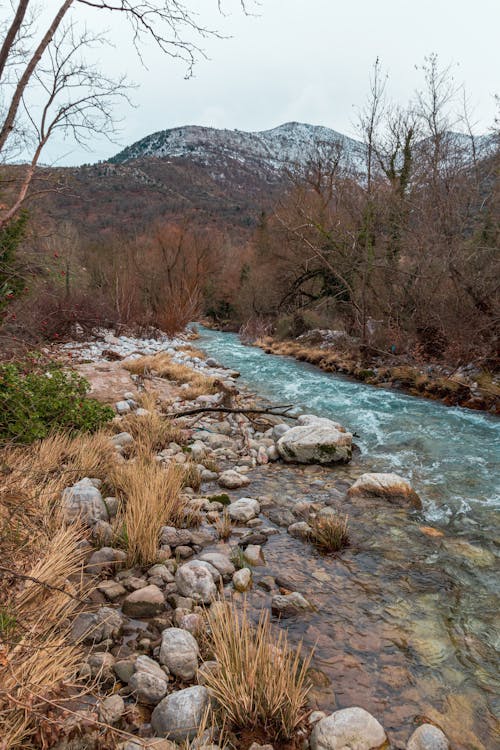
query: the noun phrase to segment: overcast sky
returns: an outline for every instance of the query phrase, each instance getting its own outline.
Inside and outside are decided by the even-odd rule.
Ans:
[[[500,93],[500,46],[498,42],[500,25],[500,0],[346,0],[261,0],[257,16],[249,17],[238,11],[238,0],[225,0],[226,17],[217,15],[216,0],[184,0],[188,6],[203,11],[202,17],[231,39],[210,39],[202,42],[209,59],[199,61],[191,79],[184,80],[184,67],[150,47],[145,52],[146,69],[135,58],[127,30],[111,18],[107,19],[117,47],[102,54],[102,63],[115,73],[126,72],[139,86],[132,94],[135,108],[121,108],[122,123],[118,146],[100,140],[93,143],[90,153],[61,140],[52,143],[45,156],[46,163],[74,164],[106,158],[125,146],[154,131],[190,124],[261,131],[292,120],[328,126],[354,136],[355,109],[366,97],[370,68],[378,55],[389,76],[388,90],[394,99],[404,104],[422,79],[415,67],[428,54],[436,51],[443,65],[453,64],[455,81],[466,85],[480,131],[487,131],[495,115],[494,93]]]

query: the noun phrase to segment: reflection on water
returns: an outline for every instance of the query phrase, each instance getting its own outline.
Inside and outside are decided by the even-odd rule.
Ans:
[[[292,639],[303,638],[308,646],[316,645],[314,703],[327,709],[360,704],[382,720],[395,747],[403,747],[416,720],[423,716],[443,727],[455,748],[489,750],[495,746],[495,714],[500,685],[497,669],[499,641],[496,567],[498,536],[495,511],[499,505],[498,476],[500,421],[487,415],[454,408],[363,385],[318,371],[310,366],[242,346],[234,335],[204,331],[198,345],[224,364],[240,370],[243,382],[272,400],[294,402],[309,411],[336,418],[356,432],[362,452],[349,467],[322,468],[273,465],[256,469],[246,494],[268,497],[267,504],[291,508],[295,502],[319,502],[349,513],[352,545],[339,559],[317,554],[310,546],[284,533],[271,537],[265,547],[266,566],[254,570],[256,583],[263,576],[283,574],[315,604],[316,611],[287,620]],[[342,489],[361,472],[369,470],[395,470],[411,480],[423,499],[424,512],[411,514],[400,508],[350,501],[334,489]],[[254,607],[269,606],[271,595],[255,585],[249,599]],[[443,536],[428,536],[421,527],[431,525],[441,531]]]

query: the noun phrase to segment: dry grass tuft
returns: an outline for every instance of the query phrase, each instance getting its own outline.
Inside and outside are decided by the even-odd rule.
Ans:
[[[179,350],[184,352],[188,354],[193,357],[197,357],[202,360],[206,359],[206,353],[190,344],[185,345],[181,346],[180,345]]]
[[[215,459],[207,457],[202,457],[201,462],[205,468],[209,471],[216,473],[220,472],[220,468],[218,463]]]
[[[224,509],[223,513],[216,520],[214,525],[218,535],[219,539],[225,541],[230,538],[233,529],[230,516],[228,510]]]
[[[116,520],[128,552],[128,561],[130,565],[141,564],[146,565],[156,563],[158,559],[160,528],[165,525],[179,526],[184,522],[186,502],[181,495],[182,481],[182,474],[177,466],[163,467],[150,456],[141,453],[133,462],[117,465],[111,477],[111,481],[122,499],[121,509]]]
[[[261,730],[271,742],[291,738],[304,720],[307,695],[309,691],[307,676],[311,656],[301,659],[301,645],[294,654],[289,648],[286,631],[280,630],[276,632],[271,628],[268,612],[263,612],[256,627],[250,623],[246,609],[239,613],[234,604],[222,603],[210,616],[211,636],[214,655],[219,667],[213,672],[206,675],[206,685],[224,714],[231,728],[235,731]]]
[[[183,394],[186,400],[194,399],[201,395],[216,393],[217,391],[216,379],[207,376],[200,372],[182,364],[173,362],[172,357],[165,353],[157,353],[159,354],[143,357],[124,363],[124,367],[134,374],[145,375],[152,375],[176,382],[181,385],[188,384],[189,388],[183,389]]]
[[[0,556],[5,559],[15,550],[20,565],[25,554],[29,557],[31,548],[36,547],[38,534],[54,533],[60,525],[58,509],[62,490],[85,476],[106,479],[115,463],[115,453],[107,434],[102,432],[91,435],[87,434],[74,437],[59,433],[27,447],[8,448],[0,452],[0,465],[4,468],[0,488]]]
[[[181,445],[187,443],[187,435],[181,428],[155,410],[149,410],[149,414],[140,416],[135,414],[127,415],[124,419],[119,422],[116,427],[119,432],[126,431],[130,433],[135,439],[137,452],[156,453],[169,445],[170,441]]]
[[[326,553],[335,553],[348,546],[350,542],[348,530],[348,517],[339,517],[332,515],[326,515],[310,520],[309,523],[311,527],[311,540],[317,548]]]
[[[199,491],[201,484],[201,475],[199,470],[197,464],[191,461],[187,461],[186,463],[180,465],[183,475],[183,487],[191,487],[195,491]]]

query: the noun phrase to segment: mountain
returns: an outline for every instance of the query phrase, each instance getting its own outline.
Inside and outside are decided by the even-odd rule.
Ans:
[[[148,136],[126,148],[111,159],[111,163],[122,164],[139,158],[188,159],[206,167],[219,171],[217,176],[224,180],[228,168],[233,169],[236,163],[266,178],[276,177],[286,168],[305,164],[320,149],[341,149],[343,158],[350,161],[353,166],[362,171],[363,144],[327,127],[290,122],[269,130],[257,132],[217,129],[208,127],[188,126],[161,131]]]
[[[69,218],[88,234],[94,235],[96,231],[113,233],[117,226],[126,231],[140,231],[158,221],[191,221],[203,226],[216,225],[241,238],[257,224],[262,212],[272,211],[290,184],[285,171],[299,168],[318,155],[323,158],[340,155],[341,160],[349,169],[349,173],[363,180],[366,173],[364,144],[327,127],[291,122],[263,132],[249,132],[194,126],[186,126],[154,133],[127,147],[106,162],[78,167],[49,170],[66,187],[47,199],[47,210],[58,220]],[[449,133],[459,162],[466,167],[471,157],[470,139],[465,135]],[[481,159],[492,148],[492,135],[477,140]],[[417,147],[426,149],[425,139]]]

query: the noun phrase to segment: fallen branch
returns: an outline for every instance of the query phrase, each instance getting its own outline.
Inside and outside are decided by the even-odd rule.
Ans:
[[[85,603],[83,600],[75,596],[64,589],[28,575],[22,574],[18,572],[2,566],[0,566],[0,574],[6,574],[11,577],[18,578],[18,579],[32,582],[42,587],[65,594],[65,595],[81,604]]]
[[[252,408],[212,407],[199,407],[182,411],[163,414],[167,418],[176,418],[203,413],[219,413],[242,414],[263,414],[286,417],[292,419],[297,419],[296,416],[289,414],[289,411],[295,407],[295,405],[281,405],[273,407],[261,408],[256,407]]]

